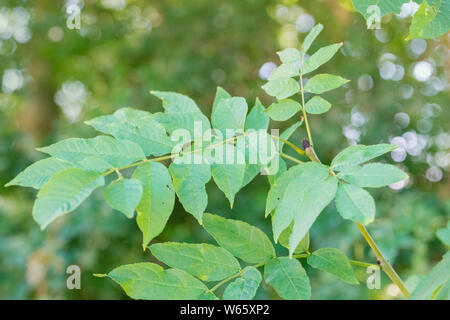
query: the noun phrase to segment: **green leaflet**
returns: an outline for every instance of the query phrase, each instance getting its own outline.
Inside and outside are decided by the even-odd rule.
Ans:
[[[413,18],[410,27],[408,36],[406,40],[417,38],[430,39],[440,37],[450,30],[450,2],[446,0],[430,0],[426,1],[423,1]]]
[[[331,108],[331,104],[326,100],[322,98],[319,96],[315,96],[308,100],[305,105],[305,109],[308,113],[313,114],[321,114],[326,112]]]
[[[305,38],[303,42],[302,47],[303,51],[306,52],[308,51],[310,47],[313,42],[317,37],[323,29],[323,25],[319,23],[320,24],[315,25],[309,32],[307,36]]]
[[[189,164],[179,163],[181,164],[172,163],[169,167],[169,171],[172,178],[174,188],[178,198],[186,211],[194,216],[201,225],[202,221],[202,217],[207,205],[208,196],[206,192],[205,185],[211,178],[211,167],[207,164]]]
[[[366,225],[372,222],[375,216],[375,202],[371,195],[363,189],[357,186],[347,183],[339,182],[336,194],[336,207],[341,216],[345,219],[347,219]]]
[[[215,294],[209,291],[205,291],[205,292],[201,294],[198,298],[198,300],[220,300]]]
[[[211,115],[211,121],[214,128],[220,130],[226,138],[226,129],[234,129],[232,130],[244,129],[245,119],[248,109],[247,103],[244,98],[238,97],[228,98],[220,99],[215,107],[214,111]]]
[[[218,86],[216,90],[216,93],[212,108],[212,113],[215,113],[215,110],[219,102],[223,99],[232,98],[232,96],[224,89],[222,87]]]
[[[260,284],[261,284],[262,278],[261,273],[255,268],[251,266],[247,266],[247,267],[243,269],[243,272],[241,276],[229,284],[225,290],[223,296],[223,300],[249,300],[253,299]]]
[[[287,166],[285,161],[281,158],[279,158],[279,166],[278,170],[275,174],[267,175],[270,185],[273,185],[278,178],[286,171],[287,171]]]
[[[298,61],[300,61],[301,57],[301,53],[295,48],[287,48],[285,49],[277,52],[278,56],[279,56],[282,63],[288,63]]]
[[[145,155],[141,148],[136,144],[130,141],[122,140],[118,140],[112,137],[106,136],[99,136],[90,139],[76,138],[72,138],[66,139],[46,147],[38,148],[37,150],[48,154],[71,163],[75,166],[85,170],[102,172],[112,168],[118,168],[130,164],[139,160],[145,159]]]
[[[113,208],[121,212],[128,218],[133,218],[135,210],[141,199],[143,192],[143,188],[140,180],[134,179],[121,179],[118,181],[112,183],[105,188],[104,193],[105,199],[108,204]]]
[[[143,262],[139,263],[125,265],[118,267],[110,272],[108,276],[122,287],[128,296],[134,299],[159,300],[181,300],[188,299],[190,300],[199,298],[207,288],[203,283],[186,272],[178,269],[169,269],[165,270],[160,266],[156,264]]]
[[[367,19],[373,14],[369,7],[372,6],[377,6],[380,10],[380,18],[387,14],[392,13],[399,14],[401,10],[402,4],[410,2],[409,0],[353,0],[353,4],[354,8],[358,11]]]
[[[378,163],[369,163],[362,166],[349,167],[340,172],[338,176],[342,179],[350,183],[360,187],[371,187],[373,188],[382,187],[408,178],[408,175],[394,165]]]
[[[411,294],[410,299],[415,300],[419,300],[430,299],[437,289],[439,291],[439,287],[443,286],[446,282],[450,280],[450,251],[448,251],[443,257],[441,261],[433,267],[429,274],[422,280],[419,283],[415,289]]]
[[[291,99],[284,99],[270,105],[268,109],[266,109],[266,113],[272,120],[279,121],[284,121],[289,119],[302,109],[301,105],[297,102]]]
[[[222,247],[229,251],[235,256],[249,263],[263,263],[275,256],[275,251],[272,244],[267,236],[261,230],[242,221],[227,219],[211,214],[204,214],[203,223],[206,230],[217,242]]]
[[[309,232],[308,232],[293,251],[293,254],[300,254],[308,251],[309,250],[310,240]],[[283,231],[280,235],[278,239],[278,242],[283,246],[289,249],[289,240],[292,233],[293,226],[292,222],[291,225]]]
[[[269,124],[270,120],[265,111],[265,109],[257,97],[255,103],[255,104],[249,113],[245,122],[245,130],[262,130],[267,131]],[[260,164],[256,163],[248,163],[248,149],[246,149],[246,165],[244,177],[243,182],[241,188],[242,188],[252,181],[260,172],[261,168]],[[248,141],[247,137],[237,137],[237,145],[241,139],[245,139],[244,143],[248,144]]]
[[[100,132],[111,135],[118,139],[128,140],[134,142],[139,145],[147,156],[151,155],[160,156],[171,152],[174,144],[167,135],[165,129],[157,120],[155,116],[147,112],[130,108],[121,108],[111,115],[101,116],[85,122],[90,125]]]
[[[323,47],[318,50],[306,60],[304,62],[301,69],[302,74],[306,74],[313,71],[330,60],[342,46],[342,43],[333,44],[325,47]]]
[[[268,80],[270,81],[282,78],[287,78],[299,76],[300,69],[299,62],[300,61],[295,61],[293,62],[289,62],[283,63],[279,66],[273,70]]]
[[[230,203],[231,208],[233,207],[235,194],[239,191],[243,184],[246,167],[245,161],[245,157],[242,153],[239,157],[240,151],[235,146],[228,144],[223,144],[214,148],[215,154],[215,160],[211,166],[211,174],[219,189],[223,191]]]
[[[102,174],[95,172],[86,171],[76,168],[68,168],[52,176],[38,193],[33,209],[33,217],[43,230],[49,224],[58,217],[74,210],[97,188],[104,185],[104,178]]]
[[[162,100],[165,111],[158,119],[170,134],[179,129],[183,129],[188,131],[193,139],[194,135],[194,125],[196,124],[201,125],[201,129],[204,131],[210,128],[210,124],[208,119],[200,110],[194,101],[190,98],[182,94],[171,92],[155,91],[151,91],[151,93]]]
[[[446,228],[439,229],[436,233],[437,237],[445,244],[448,246],[450,246],[450,221],[449,221]]]
[[[345,254],[339,250],[334,248],[322,248],[313,252],[307,259],[308,264],[313,267],[329,273],[336,276],[342,280],[350,284],[357,284],[359,283],[355,276],[353,269]]]
[[[302,194],[296,201],[299,205],[295,212],[293,230],[289,240],[289,254],[291,256],[298,245],[306,235],[318,216],[327,205],[332,201],[335,196],[337,187],[337,179],[334,177],[328,177],[327,179],[318,181],[305,190]],[[278,207],[275,214],[279,217],[282,213],[284,208],[278,212]]]
[[[308,277],[300,262],[298,260],[285,257],[275,258],[267,263],[264,268],[264,277],[265,281],[272,286],[280,297],[287,300],[309,300],[311,297],[311,289]]]
[[[250,111],[245,121],[245,130],[253,129],[256,130],[267,130],[269,125],[270,120],[266,113],[264,112],[265,110],[264,106],[262,104],[258,98],[257,97],[254,105]]]
[[[51,157],[36,162],[27,167],[25,170],[20,173],[12,180],[5,185],[5,187],[16,185],[26,187],[32,187],[36,189],[40,189],[50,178],[53,175],[65,169],[72,167],[70,163]]]
[[[299,92],[300,88],[298,81],[292,78],[282,78],[278,79],[269,81],[264,85],[262,87],[268,95],[273,96],[280,100],[287,98]]]
[[[143,234],[143,240],[142,245],[144,249],[151,240],[162,232],[172,212],[174,206],[175,198],[174,188],[167,168],[163,164],[156,162],[150,161],[138,166],[132,175],[133,179],[139,180],[142,185],[143,191],[141,199],[137,207],[137,216],[136,220],[139,228]]]
[[[335,89],[350,81],[339,76],[328,74],[318,74],[309,79],[304,87],[304,91],[316,94],[321,94],[328,91]]]
[[[219,281],[239,271],[240,267],[239,262],[235,259],[231,253],[224,249],[210,244],[196,244],[168,242],[154,244],[149,247],[153,255],[170,267],[181,269],[197,277],[203,281]]]
[[[339,171],[346,167],[354,166],[368,161],[381,155],[391,151],[395,149],[395,146],[391,144],[380,144],[376,145],[372,145],[368,146],[362,145],[357,145],[351,146],[345,149],[336,155],[332,161],[331,168],[336,171]]]
[[[292,255],[297,246],[307,233],[315,220],[320,213],[334,197],[336,191],[337,181],[334,177],[329,177],[328,167],[318,163],[311,162],[294,166],[280,176],[272,186],[268,194],[266,205],[266,216],[275,209],[272,226],[275,240],[277,240],[281,233],[294,222],[293,229],[289,242],[290,255]]]

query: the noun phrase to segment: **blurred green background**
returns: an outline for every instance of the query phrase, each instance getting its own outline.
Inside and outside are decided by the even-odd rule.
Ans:
[[[3,188],[4,184],[31,163],[43,157],[35,148],[69,137],[92,137],[96,132],[82,123],[96,116],[111,113],[124,106],[160,112],[160,102],[148,93],[151,89],[181,92],[193,98],[209,117],[216,86],[222,86],[233,95],[245,97],[251,106],[258,96],[267,107],[272,101],[260,88],[278,60],[275,51],[298,45],[313,25],[320,22],[326,27],[311,49],[337,42],[345,42],[341,51],[321,72],[341,75],[352,81],[326,98],[334,104],[332,110],[323,116],[312,116],[310,120],[318,156],[328,163],[336,153],[350,144],[396,143],[400,148],[383,158],[410,173],[410,180],[371,192],[377,200],[377,220],[368,227],[384,252],[404,280],[414,281],[412,276],[427,273],[447,249],[434,233],[445,226],[450,216],[450,192],[448,172],[450,166],[449,99],[449,35],[433,40],[404,41],[414,6],[404,6],[401,14],[384,17],[380,30],[368,30],[361,15],[352,11],[351,0],[208,0],[135,0],[81,0],[53,1],[3,0],[0,5],[0,230],[0,299],[122,299],[126,297],[119,286],[108,280],[93,277],[91,273],[105,273],[122,264],[153,260],[149,253],[141,250],[141,235],[135,223],[107,206],[100,191],[95,192],[79,209],[58,220],[42,232],[30,216],[36,191],[17,187]],[[375,258],[353,224],[340,218],[332,203],[321,215],[311,230],[311,249],[329,246],[343,249],[350,258],[375,263]],[[255,224],[271,235],[270,223],[263,218],[265,197],[269,187],[266,177],[259,176],[237,195],[234,208],[230,210],[226,199],[213,183],[208,183],[209,203],[207,211]],[[348,285],[330,276],[309,268],[313,299],[400,299],[400,294],[383,274],[381,290],[368,290],[365,285],[366,269],[355,267],[361,286]],[[164,232],[155,241],[214,242],[177,202],[175,209]],[[66,267],[74,263],[82,269],[82,290],[66,289]],[[67,9],[71,4],[81,8],[81,30],[71,30],[66,27]],[[264,285],[258,292],[257,299],[277,299],[276,294]],[[302,126],[292,141],[299,145],[306,134]],[[270,124],[274,128],[283,128],[296,120],[291,122]],[[287,254],[287,249],[277,246],[280,254]]]

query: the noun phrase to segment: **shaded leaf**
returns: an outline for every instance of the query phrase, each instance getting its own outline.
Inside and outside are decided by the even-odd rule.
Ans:
[[[174,188],[177,195],[185,210],[191,214],[202,224],[202,217],[207,205],[208,199],[205,187],[206,183],[211,179],[211,167],[207,164],[196,164],[172,163],[169,167],[169,171],[172,178]]]
[[[301,69],[302,74],[306,74],[315,70],[322,65],[329,61],[341,47],[343,43],[334,44],[324,47],[323,47],[318,50],[306,60],[304,62]]]
[[[231,253],[224,249],[210,244],[196,244],[169,242],[153,244],[149,247],[153,255],[168,266],[183,270],[197,277],[203,281],[219,281],[239,271],[240,267],[239,262],[235,259]]]
[[[129,108],[121,108],[111,115],[101,116],[88,121],[86,123],[102,133],[110,134],[118,139],[128,140],[134,142],[141,147],[146,156],[153,155],[157,156],[166,154],[171,152],[174,144],[167,135],[164,126],[160,124],[155,116],[145,111]]]
[[[37,150],[48,154],[71,163],[75,166],[84,169],[92,171],[105,171],[111,168],[118,168],[135,162],[139,160],[145,159],[145,155],[140,147],[136,144],[130,141],[122,140],[118,140],[112,137],[106,136],[99,136],[90,139],[74,138],[66,139],[46,147],[38,148]]]
[[[299,75],[300,68],[299,64],[300,65],[299,61],[294,61],[296,62],[289,62],[283,63],[279,66],[273,70],[269,77],[269,81],[282,78],[287,78],[294,77]]]
[[[441,261],[433,267],[429,274],[421,281],[419,283],[415,289],[411,294],[410,299],[415,300],[419,300],[430,299],[436,290],[450,280],[450,251],[448,251],[443,257]]]
[[[285,99],[274,103],[265,110],[266,114],[272,119],[276,121],[284,121],[289,119],[302,109],[301,105],[297,102],[291,99]]]
[[[151,93],[162,100],[165,112],[158,117],[159,120],[170,134],[177,129],[183,129],[189,131],[191,137],[194,137],[194,127],[196,121],[200,125],[203,131],[210,129],[210,124],[208,119],[201,111],[192,99],[182,94],[171,92],[155,91],[151,91]]]
[[[273,96],[280,100],[287,98],[299,92],[300,88],[298,81],[292,78],[282,78],[278,79],[269,81],[264,85],[262,87],[268,95]]]
[[[323,29],[323,25],[319,23],[320,24],[317,24],[310,30],[308,34],[305,38],[302,44],[302,48],[304,52],[307,52],[313,42],[317,37]]]
[[[316,94],[320,94],[337,88],[350,81],[339,76],[328,74],[318,74],[309,79],[304,87],[304,91]]]
[[[287,48],[283,50],[276,53],[279,55],[280,59],[283,63],[286,63],[298,61],[300,60],[301,56],[300,52],[295,48]]]
[[[373,221],[375,216],[375,202],[371,195],[363,189],[357,186],[351,184],[339,182],[338,188],[336,194],[336,207],[341,216],[345,219],[347,219],[366,225]]]
[[[357,145],[351,146],[345,149],[336,155],[332,161],[331,166],[333,170],[339,171],[346,167],[355,166],[362,163],[366,162],[381,155],[391,151],[396,147],[391,144],[378,144],[369,146],[361,145]]]
[[[298,260],[285,257],[275,258],[266,263],[264,270],[264,277],[265,281],[272,286],[280,297],[287,300],[309,300],[311,297],[311,289],[308,277],[300,262]]]
[[[196,299],[200,297],[207,287],[200,281],[186,272],[178,269],[169,269],[165,270],[160,266],[156,264],[143,262],[139,263],[125,265],[118,267],[109,273],[108,276],[122,287],[128,296],[134,299],[159,300],[173,300]]]
[[[378,163],[368,163],[368,164],[361,166],[348,167],[339,173],[339,177],[348,182],[352,184],[356,185],[360,187],[370,187],[374,188],[381,187],[400,181],[407,179],[408,175],[394,165]]]
[[[313,267],[329,273],[336,276],[342,280],[350,284],[357,284],[359,283],[355,276],[354,271],[349,261],[344,253],[337,249],[333,248],[322,248],[313,252],[307,259],[308,264]]]
[[[134,216],[134,212],[141,199],[143,192],[143,188],[140,180],[134,179],[123,179],[112,183],[105,188],[104,193],[105,199],[108,204],[113,208],[123,213],[127,218],[131,218]]]
[[[72,167],[70,163],[60,160],[56,158],[50,157],[36,162],[27,167],[25,170],[20,173],[12,180],[5,185],[5,187],[16,185],[26,187],[32,187],[36,189],[40,189],[53,175],[65,169]]]
[[[255,267],[249,266],[243,269],[243,274],[238,278],[229,284],[225,290],[223,296],[223,300],[249,300],[253,299],[260,284],[262,280],[261,274]]]
[[[445,244],[448,246],[450,246],[450,221],[449,221],[446,228],[439,229],[436,233],[437,237]]]
[[[86,171],[76,168],[68,168],[52,176],[37,194],[37,198],[34,204],[33,211],[33,216],[35,220],[43,229],[55,219],[58,217],[74,210],[97,188],[104,185],[104,178],[102,174],[95,172]]]
[[[242,129],[243,131],[244,127],[245,121],[248,108],[247,104],[244,98],[238,97],[228,98],[220,99],[217,104],[211,116],[211,121],[214,128],[219,130],[225,135],[227,129],[233,129],[235,130]]]
[[[143,187],[143,191],[141,199],[137,207],[137,216],[136,220],[139,228],[143,234],[143,238],[142,245],[144,249],[151,240],[162,232],[173,210],[175,199],[175,194],[171,179],[167,169],[163,164],[157,162],[149,161],[137,167],[133,173],[132,177],[140,181]]]
[[[331,108],[331,104],[326,100],[318,96],[315,96],[306,102],[305,107],[306,111],[311,114],[321,114],[326,112]]]
[[[249,263],[262,263],[267,261],[275,255],[275,251],[272,244],[266,235],[261,230],[242,221],[226,219],[216,215],[209,214],[205,214],[203,219],[204,227],[209,234],[216,240],[219,245],[227,250],[237,257]]]

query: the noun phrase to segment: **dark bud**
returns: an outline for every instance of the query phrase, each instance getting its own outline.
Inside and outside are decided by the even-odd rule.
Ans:
[[[305,138],[304,140],[303,138],[302,144],[303,150],[305,150],[311,146],[308,140]]]
[[[377,260],[377,264],[380,265],[381,263],[381,261],[379,260]]]

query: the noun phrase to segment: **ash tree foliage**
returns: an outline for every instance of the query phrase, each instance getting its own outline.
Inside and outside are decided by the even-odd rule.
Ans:
[[[222,299],[253,299],[263,280],[283,299],[310,299],[311,285],[303,264],[330,274],[351,285],[359,284],[352,266],[370,265],[348,259],[338,248],[320,248],[312,250],[309,245],[309,230],[324,208],[334,200],[338,211],[343,218],[355,222],[372,248],[376,246],[364,226],[375,220],[375,201],[366,189],[382,187],[406,179],[407,175],[395,166],[384,163],[368,162],[396,148],[389,144],[351,146],[337,154],[329,165],[320,163],[315,153],[307,115],[326,113],[333,105],[320,94],[340,87],[349,81],[340,76],[316,72],[339,51],[342,43],[330,44],[310,54],[310,46],[323,28],[319,23],[306,36],[300,49],[288,48],[278,53],[281,63],[272,73],[263,89],[277,100],[266,109],[257,98],[249,112],[245,98],[234,97],[219,87],[212,107],[211,122],[200,110],[194,101],[187,96],[172,92],[152,91],[162,102],[163,111],[155,114],[130,108],[119,109],[113,114],[96,118],[86,122],[102,134],[94,138],[69,138],[38,150],[51,156],[32,164],[7,184],[34,188],[38,191],[32,214],[43,230],[57,218],[74,210],[95,190],[103,187],[105,200],[113,208],[136,222],[142,234],[142,246],[168,268],[148,262],[121,265],[107,274],[95,274],[101,277],[108,277],[120,285],[132,299],[218,299],[216,289],[224,287]],[[266,202],[265,216],[272,222],[273,241],[287,248],[288,256],[277,256],[271,238],[258,228],[243,221],[229,219],[205,212],[208,201],[205,185],[212,179],[232,206],[238,191],[261,173],[266,174],[270,187]],[[174,208],[175,197],[209,234],[215,243],[149,243],[163,231]],[[448,282],[448,272],[440,272],[449,268],[450,258],[448,254],[418,286],[411,297],[430,298]],[[269,120],[284,121],[295,116],[300,119],[279,136],[268,133]],[[253,143],[252,134],[263,131],[262,140],[275,145],[276,152],[266,159],[261,151],[263,145]],[[308,136],[301,149],[290,142],[289,138],[304,122]],[[375,253],[387,275],[402,289],[402,282],[376,248]],[[282,150],[287,146],[296,151],[301,159],[286,155]],[[223,158],[231,153],[234,161],[208,161]],[[443,229],[440,235],[444,241],[448,241],[448,229]],[[214,133],[206,138],[203,132],[211,127]],[[294,163],[288,169],[285,159]],[[311,56],[304,60],[306,52]]]
[[[415,3],[419,6],[412,19],[406,40],[417,38],[430,39],[440,37],[450,30],[450,1],[446,0],[412,0]],[[353,0],[353,5],[356,10],[362,14],[367,21],[368,28],[376,21],[380,22],[381,18],[386,15],[391,13],[400,14],[403,4],[408,4],[412,1],[410,0]]]

